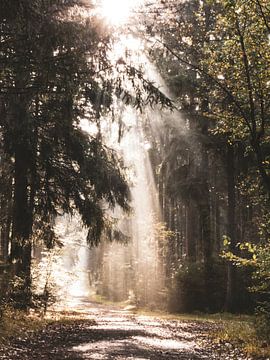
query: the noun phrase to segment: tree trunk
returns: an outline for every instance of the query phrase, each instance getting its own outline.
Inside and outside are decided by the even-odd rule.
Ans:
[[[269,198],[270,198],[270,178],[269,174],[267,174],[264,164],[265,160],[261,147],[261,146],[258,140],[250,141],[256,156],[258,168],[262,181]]]
[[[235,251],[236,245],[236,233],[235,226],[236,228],[235,217],[236,206],[235,185],[235,156],[234,149],[233,145],[228,144],[227,149],[227,181],[228,203],[228,236],[230,239],[230,251]],[[236,309],[236,270],[233,264],[229,261],[227,268],[227,284],[225,304],[225,310],[233,313]]]
[[[202,143],[201,154],[201,167],[200,172],[201,176],[200,193],[200,198],[198,204],[200,214],[200,218],[202,239],[202,245],[204,264],[205,293],[207,295],[206,297],[209,304],[207,307],[210,309],[212,304],[213,296],[212,287],[213,281],[213,236],[211,226],[211,211],[210,196],[209,179],[210,175],[209,166],[209,152],[207,147]],[[209,123],[207,118],[202,118],[201,120],[202,132],[203,136],[207,137],[208,135]],[[208,100],[204,100],[202,104],[202,111],[209,111],[209,104]]]
[[[213,241],[211,227],[211,217],[210,219],[211,214],[210,209],[209,194],[205,193],[204,198],[205,196],[204,202],[200,204],[199,208],[200,216],[201,231],[203,251],[204,266],[204,270],[205,288],[206,298],[208,302],[208,308],[210,310],[213,298],[212,289],[213,267]],[[206,192],[208,191],[208,186],[206,186]]]
[[[1,175],[1,190],[0,205],[1,231],[0,235],[1,243],[1,256],[2,260],[6,263],[8,259],[9,251],[10,238],[10,234],[12,219],[12,198],[13,194],[12,179],[13,179],[12,175],[12,171],[10,167],[10,159],[5,154],[1,152],[1,167],[0,171]]]
[[[31,241],[32,227],[32,213],[29,202],[29,191],[30,185],[28,179],[29,165],[29,160],[30,156],[27,143],[22,139],[15,147],[15,164],[14,193],[13,216],[12,241],[11,254],[11,260],[15,265],[15,275],[20,278],[19,290],[20,298],[16,299],[17,305],[23,308],[27,307],[30,303],[31,299],[31,259],[32,245]]]
[[[196,228],[197,222],[195,218],[195,210],[194,206],[190,201],[188,205],[187,206],[187,235],[186,233],[187,239],[187,245],[186,252],[188,261],[192,262],[196,262],[197,257],[196,250]]]
[[[7,263],[8,262],[9,252],[10,237],[11,223],[11,216],[9,206],[10,208],[10,204],[8,204],[6,208],[4,208],[5,213],[6,211],[5,218],[5,219],[2,225],[1,234],[1,244],[2,258],[5,263]]]

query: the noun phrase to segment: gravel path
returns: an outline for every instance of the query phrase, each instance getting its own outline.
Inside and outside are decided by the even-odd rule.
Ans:
[[[72,323],[53,324],[30,338],[14,339],[10,345],[4,349],[0,350],[0,359],[7,360],[60,360],[105,359],[168,360],[180,359],[184,360],[215,359],[246,359],[232,349],[225,351],[212,346],[207,341],[207,335],[214,325],[207,322],[196,322],[160,319],[155,317],[138,315],[110,306],[96,305],[92,303],[82,303],[75,311],[80,314],[80,318]]]

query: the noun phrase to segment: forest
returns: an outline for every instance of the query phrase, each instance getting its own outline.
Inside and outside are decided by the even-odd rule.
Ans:
[[[249,337],[262,351],[254,355],[250,349],[243,355],[221,355],[220,359],[266,359],[270,352],[270,5],[268,0],[116,0],[0,0],[0,355],[8,316],[23,318],[27,325],[35,315],[45,320],[56,306],[69,307],[70,311],[77,311],[82,303],[101,302],[99,306],[128,306],[127,310],[169,314],[189,314],[212,317],[217,314],[248,320],[253,332]],[[156,355],[144,350],[141,359],[214,359],[213,350],[207,355],[186,353]],[[41,359],[34,353],[14,353],[11,346],[2,359]],[[83,359],[77,353],[52,355],[49,348],[43,359]],[[118,353],[87,358],[121,359],[139,358],[140,354],[122,354]],[[80,305],[70,305],[75,298]]]

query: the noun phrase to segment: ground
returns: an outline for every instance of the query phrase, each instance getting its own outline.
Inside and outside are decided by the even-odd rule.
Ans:
[[[184,360],[215,359],[248,359],[232,348],[214,345],[210,342],[209,333],[214,330],[216,325],[210,322],[194,321],[170,320],[163,318],[138,314],[109,305],[103,305],[82,301],[77,305],[74,320],[55,323],[49,325],[43,330],[31,336],[13,339],[10,344],[0,350],[0,359],[7,360],[62,360],[67,359],[71,360],[94,359],[127,359],[144,360],[148,359],[167,360],[180,359]]]

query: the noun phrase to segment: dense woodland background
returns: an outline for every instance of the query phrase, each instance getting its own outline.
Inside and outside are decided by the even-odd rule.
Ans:
[[[101,115],[111,117],[115,96],[127,104],[131,104],[139,111],[150,105],[166,108],[177,107],[185,126],[183,130],[173,118],[164,120],[164,130],[159,138],[153,136],[150,119],[145,124],[145,132],[152,147],[149,151],[159,195],[166,235],[158,237],[160,258],[164,265],[166,278],[167,309],[174,311],[206,311],[257,312],[259,326],[269,339],[270,313],[269,297],[270,247],[270,55],[270,8],[267,0],[163,1],[148,2],[135,13],[136,25],[132,22],[122,30],[142,38],[149,58],[157,67],[169,90],[173,102],[149,81],[143,71],[126,62],[111,63],[109,51],[117,37],[116,32],[97,15],[93,13],[95,6],[81,1],[19,0],[15,2],[0,0],[0,188],[1,272],[2,302],[9,302],[18,307],[26,308],[33,303],[31,284],[31,249],[43,243],[50,249],[58,245],[54,232],[54,221],[58,214],[79,212],[85,225],[89,230],[88,241],[91,246],[97,244],[102,234],[110,234],[110,220],[101,206],[101,201],[106,201],[113,207],[117,204],[125,210],[129,211],[129,190],[120,160],[114,151],[105,146],[101,132],[91,138],[79,127],[80,119],[87,119],[99,127]]]

